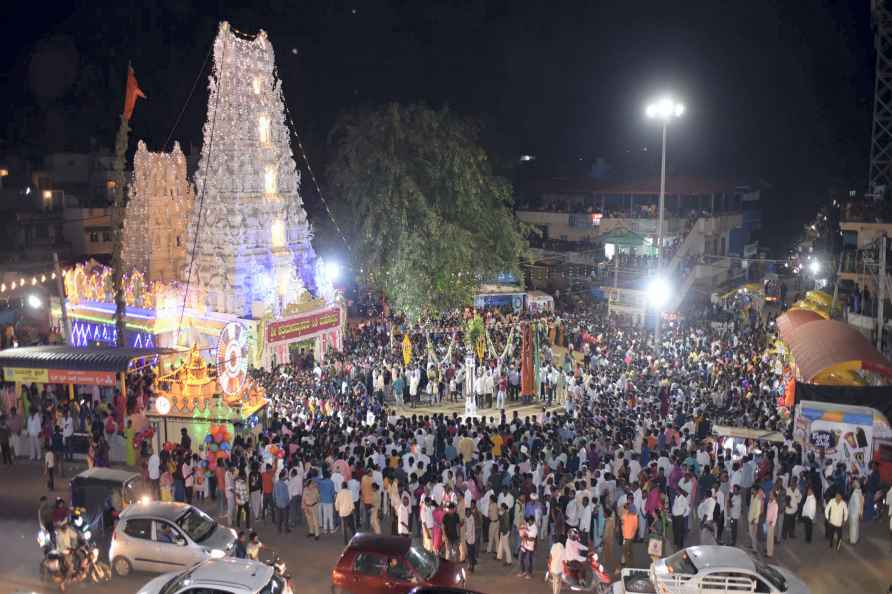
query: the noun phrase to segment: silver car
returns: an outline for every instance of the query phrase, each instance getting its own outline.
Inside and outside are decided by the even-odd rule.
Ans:
[[[774,594],[809,594],[809,589],[803,581],[787,569],[769,564],[739,548],[724,546],[694,546],[683,549],[668,557],[656,560],[651,567],[650,577],[657,590],[669,594],[694,591],[704,594],[725,593],[729,591]]]
[[[201,510],[188,504],[169,502],[149,502],[130,505],[121,514],[114,530],[110,547],[109,558],[116,574],[123,576],[134,570],[164,573],[180,571],[204,560],[222,558],[233,553],[237,534],[230,528],[221,525]]]
[[[233,594],[292,594],[291,588],[285,579],[275,573],[273,568],[262,562],[243,559],[228,558],[209,560],[183,572],[166,574],[155,578],[139,590],[138,594],[183,594],[206,593]]]

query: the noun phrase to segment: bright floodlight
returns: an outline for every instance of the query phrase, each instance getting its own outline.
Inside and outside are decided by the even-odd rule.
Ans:
[[[328,281],[333,283],[339,279],[341,273],[341,269],[340,264],[334,261],[326,261],[323,265],[323,272],[325,277]]]
[[[683,115],[686,107],[681,103],[676,101],[670,96],[667,96],[647,105],[645,112],[648,118],[655,118],[667,121],[675,117],[679,117]]]
[[[39,296],[34,294],[30,294],[27,299],[28,306],[34,309],[38,309],[42,307],[43,303]]]
[[[815,275],[819,274],[821,270],[821,266],[819,261],[818,260],[814,260],[810,262],[809,267],[810,272],[814,275]]]
[[[668,302],[670,291],[669,283],[663,277],[655,277],[647,284],[647,298],[650,304],[657,308],[661,308]]]

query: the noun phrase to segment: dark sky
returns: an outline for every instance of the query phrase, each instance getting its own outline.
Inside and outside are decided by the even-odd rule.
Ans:
[[[656,175],[659,132],[642,117],[645,99],[663,90],[673,90],[688,106],[686,117],[670,131],[670,162],[674,172],[761,180],[772,188],[768,217],[778,209],[804,217],[834,188],[865,187],[873,87],[873,55],[868,0],[628,2],[530,2],[334,1],[258,0],[254,2],[125,0],[116,2],[16,2],[5,8],[7,21],[0,61],[6,115],[2,151],[38,156],[47,151],[112,145],[128,58],[149,98],[137,106],[133,134],[157,149],[167,138],[197,76],[199,85],[172,137],[198,145],[206,107],[206,71],[199,74],[221,17],[243,31],[266,29],[275,48],[287,99],[307,140],[311,159],[324,169],[326,135],[339,111],[393,100],[444,105],[484,122],[484,141],[500,163],[509,163],[523,152],[537,155],[536,167],[544,174],[586,172],[595,157],[605,157],[617,175]]]

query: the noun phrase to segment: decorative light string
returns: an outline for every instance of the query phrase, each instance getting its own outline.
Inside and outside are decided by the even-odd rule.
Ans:
[[[343,232],[337,222],[326,200],[310,163],[297,128],[294,123],[286,100],[283,93],[282,99],[290,130],[294,135],[302,158],[306,166],[315,190],[337,232],[347,249],[352,254],[352,249]],[[282,80],[278,75],[277,65],[274,70],[274,74],[277,79]]]
[[[199,198],[197,217],[195,223],[195,234],[192,247],[183,297],[183,304],[180,312],[174,344],[178,343],[189,292],[201,223],[201,216],[203,212],[208,177],[207,172],[202,181],[202,187]],[[218,78],[220,87],[215,83],[214,89],[216,93],[213,116],[211,120],[210,139],[208,149],[208,162],[213,151],[217,117],[219,108],[223,78],[223,68],[225,64],[226,42],[222,43],[221,68]]]
[[[23,277],[16,281],[12,281],[9,286],[5,283],[0,283],[0,293],[4,293],[8,290],[12,291],[26,287],[33,287],[48,281],[54,281],[57,276],[55,272],[52,272],[34,276],[33,275],[29,283],[27,278]]]

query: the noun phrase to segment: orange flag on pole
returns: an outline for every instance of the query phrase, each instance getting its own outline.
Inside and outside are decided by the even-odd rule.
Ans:
[[[144,92],[140,89],[132,66],[128,65],[128,71],[123,116],[125,120],[129,121],[131,118],[138,98],[146,98]]]

